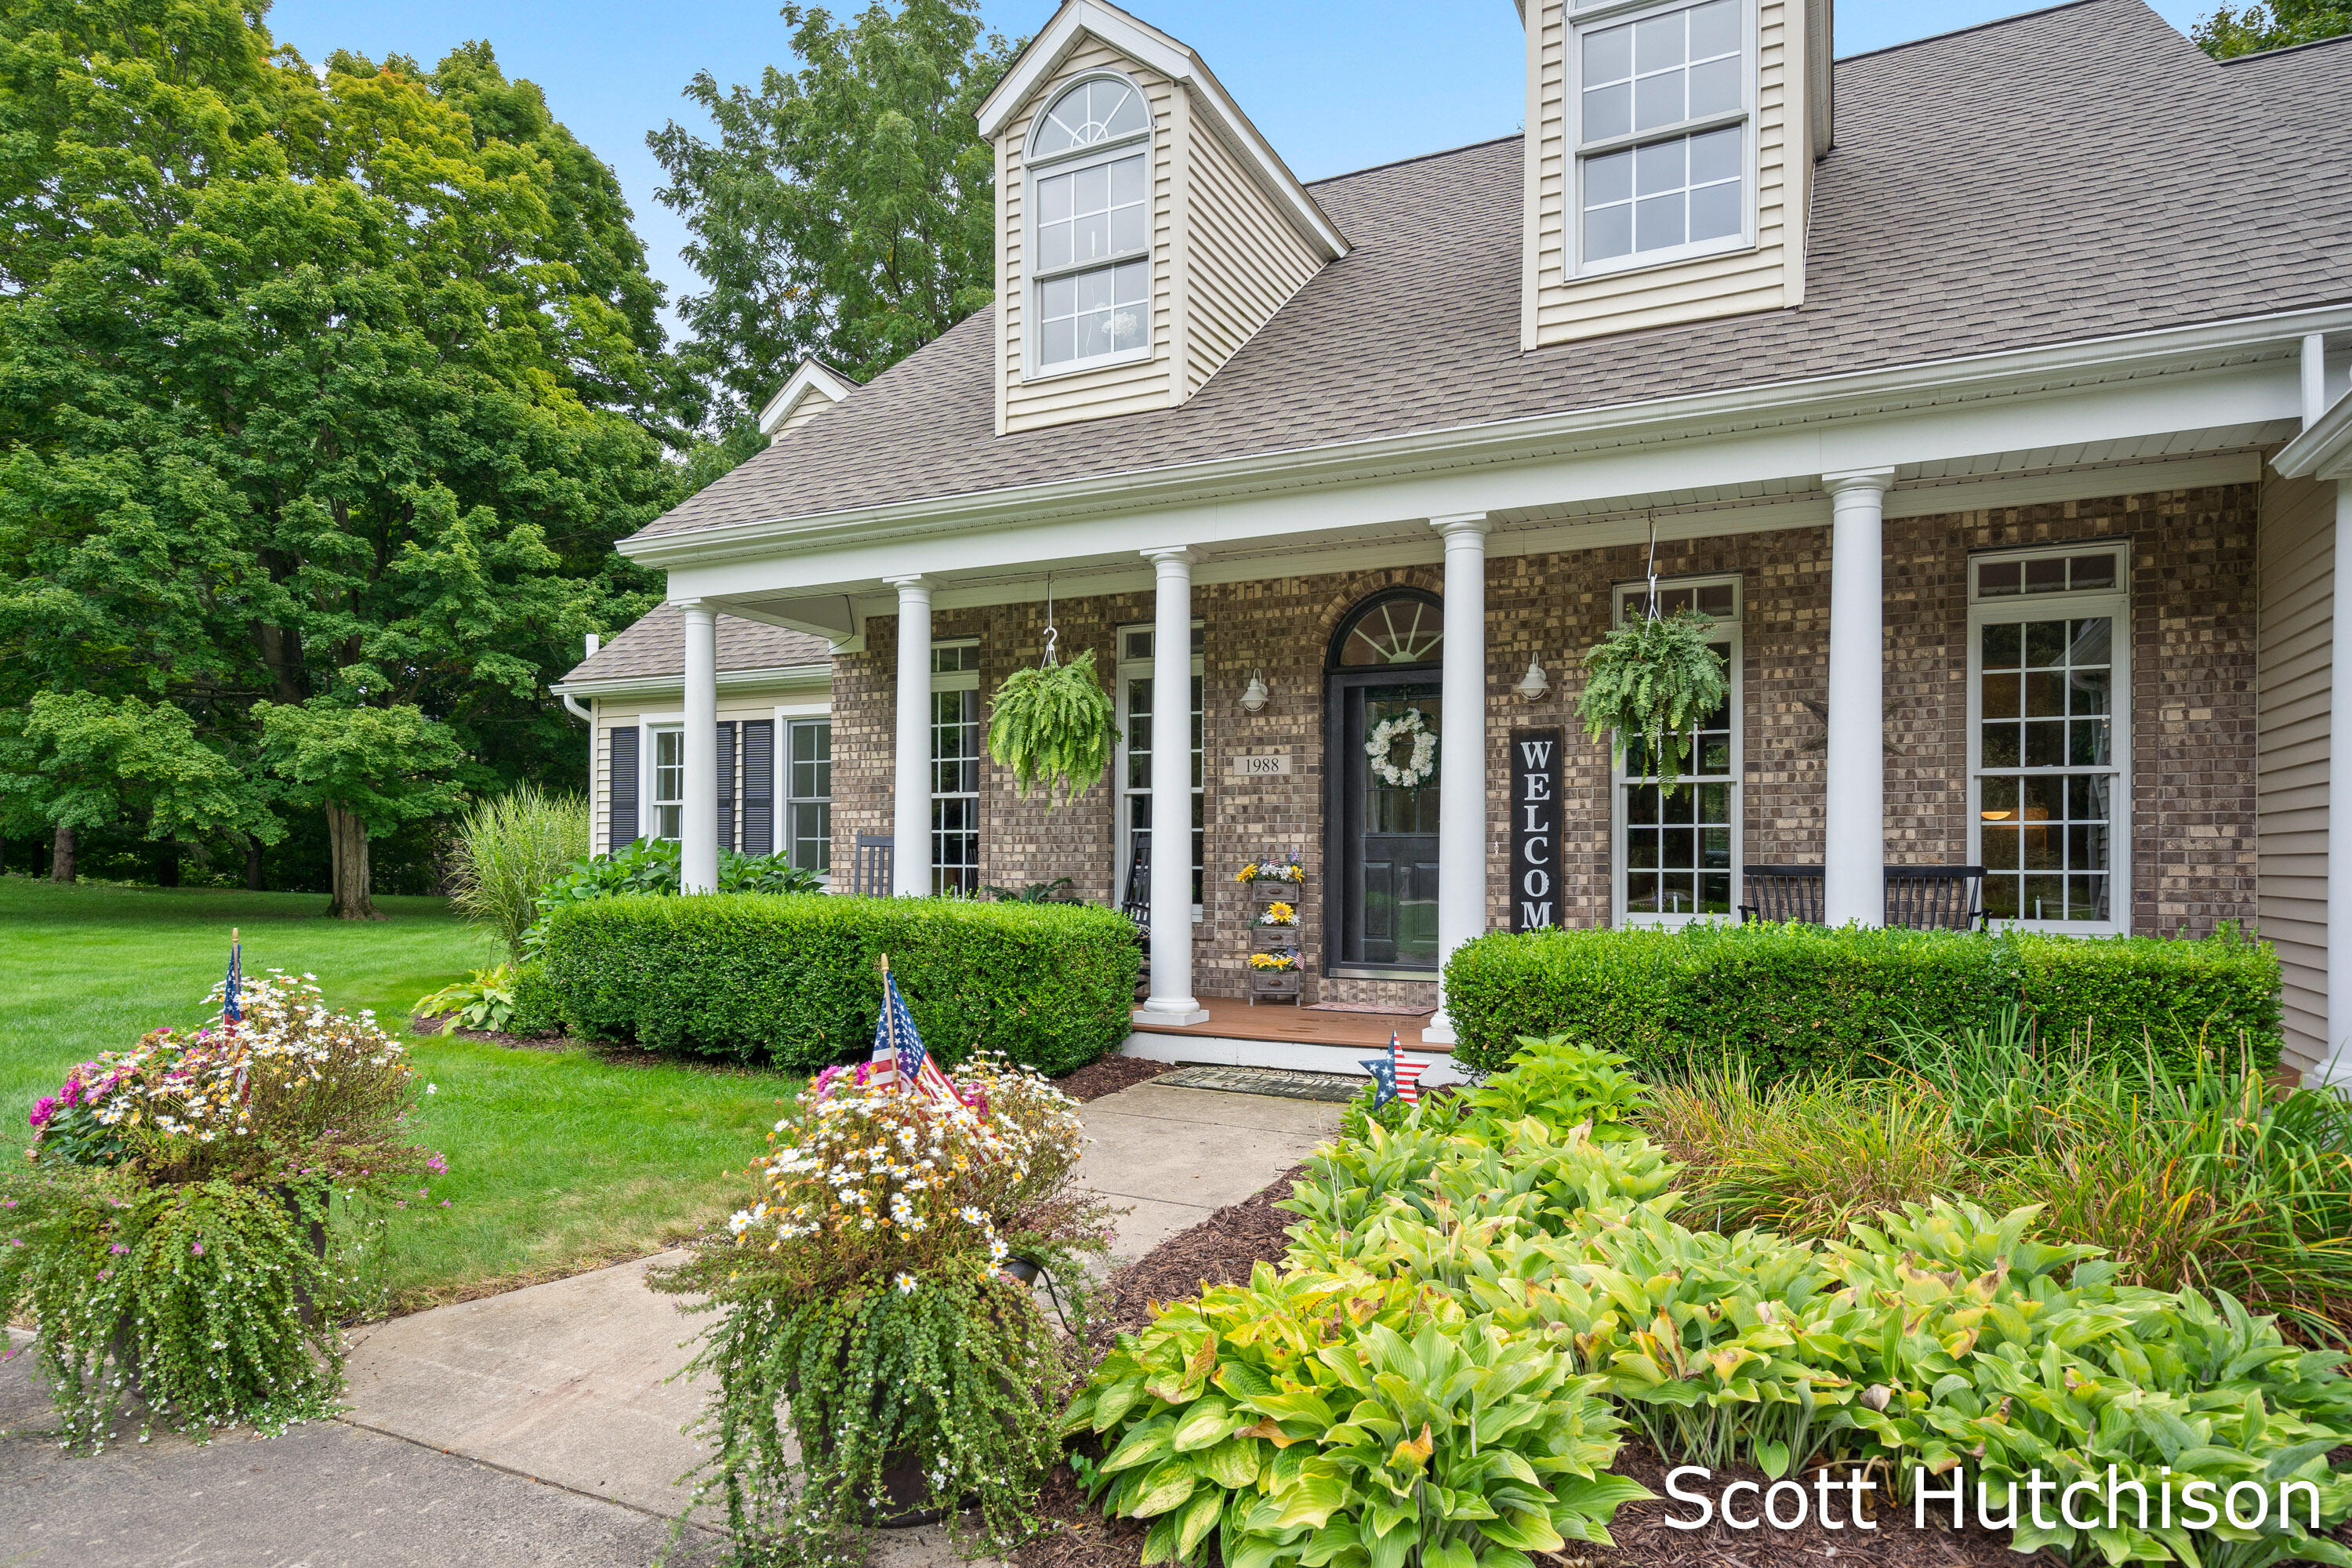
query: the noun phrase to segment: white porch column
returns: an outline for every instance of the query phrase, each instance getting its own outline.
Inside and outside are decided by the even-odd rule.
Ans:
[[[2322,1068],[2327,1082],[2352,1089],[2352,478],[2336,479],[2333,584],[2327,795],[2326,913],[2326,1008],[2329,1058]]]
[[[930,847],[929,732],[932,649],[931,581],[918,574],[884,579],[898,595],[893,815],[892,893],[897,896],[927,897],[932,892],[929,860]]]
[[[1476,512],[1431,520],[1444,540],[1444,631],[1440,773],[1438,929],[1441,972],[1440,1006],[1422,1034],[1424,1043],[1454,1044],[1457,1037],[1445,1005],[1441,968],[1457,948],[1483,933],[1486,924],[1486,708],[1485,590],[1486,516]]]
[[[718,868],[715,611],[702,601],[691,600],[679,604],[684,628],[683,773],[681,822],[681,892],[712,892],[718,888]]]
[[[1853,921],[1871,928],[1883,924],[1885,909],[1883,501],[1895,476],[1891,468],[1826,474],[1822,481],[1832,499],[1833,515],[1825,779],[1824,919],[1832,929]]]
[[[1192,675],[1191,551],[1181,548],[1159,548],[1141,552],[1155,564],[1156,584],[1150,756],[1151,847],[1150,876],[1150,992],[1137,1020],[1189,1026],[1208,1019],[1194,993],[1192,858],[1192,761],[1190,700]]]

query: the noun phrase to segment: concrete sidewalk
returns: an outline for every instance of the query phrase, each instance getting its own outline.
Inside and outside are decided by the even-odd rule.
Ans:
[[[170,1438],[120,1445],[93,1458],[66,1457],[56,1448],[46,1398],[31,1384],[26,1356],[0,1368],[0,1563],[101,1568],[268,1564],[294,1568],[549,1563],[639,1568],[654,1560],[689,1499],[679,1480],[703,1458],[701,1444],[683,1432],[699,1414],[705,1389],[670,1381],[705,1321],[643,1286],[652,1258],[373,1325],[355,1336],[345,1422],[308,1426],[273,1443],[233,1436],[203,1447]],[[1081,1180],[1134,1213],[1122,1219],[1113,1253],[1122,1262],[1265,1185],[1337,1129],[1339,1106],[1143,1083],[1087,1105]],[[885,1532],[876,1561],[883,1568],[943,1568],[955,1561],[942,1529]],[[714,1553],[713,1536],[690,1523],[676,1561],[684,1568]]]

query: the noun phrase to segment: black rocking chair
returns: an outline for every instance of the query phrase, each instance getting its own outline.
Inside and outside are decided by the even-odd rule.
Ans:
[[[861,833],[856,835],[852,889],[856,895],[877,898],[892,896],[894,877],[894,835]]]
[[[1899,866],[1885,869],[1884,925],[1892,930],[1978,930],[1989,923],[1982,904],[1984,868]],[[1750,866],[1744,870],[1749,901],[1738,905],[1742,923],[1760,921],[1824,924],[1824,868],[1818,866]]]

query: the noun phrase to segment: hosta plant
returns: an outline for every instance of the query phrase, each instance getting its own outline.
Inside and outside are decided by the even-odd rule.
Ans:
[[[1696,610],[1684,609],[1669,616],[1630,618],[1613,629],[1584,657],[1588,680],[1578,704],[1579,718],[1593,741],[1611,741],[1620,762],[1635,742],[1643,748],[1639,771],[1656,776],[1666,794],[1674,791],[1688,755],[1690,731],[1723,706],[1729,689],[1726,663],[1711,643],[1716,623]]]
[[[1116,741],[1115,710],[1097,676],[1093,650],[1086,650],[1066,664],[1050,662],[1014,672],[1003,682],[991,704],[987,745],[991,759],[1012,772],[1016,791],[1024,797],[1042,787],[1051,805],[1057,793],[1068,800],[1084,794],[1108,768]]]
[[[411,1010],[420,1016],[446,1016],[448,1026],[502,1033],[508,1030],[515,1013],[514,973],[510,965],[501,964],[489,969],[474,971],[467,981],[456,983],[418,1000]]]

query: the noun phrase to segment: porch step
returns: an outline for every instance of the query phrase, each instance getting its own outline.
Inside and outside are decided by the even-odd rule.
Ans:
[[[1218,1032],[1215,1021],[1185,1030],[1134,1030],[1121,1047],[1122,1054],[1192,1067],[1219,1069],[1256,1068],[1349,1079],[1360,1085],[1370,1076],[1361,1064],[1386,1050],[1385,1033],[1378,1043],[1314,1044]],[[1421,1080],[1430,1087],[1465,1080],[1444,1047],[1418,1043],[1417,1029],[1408,1036],[1402,1031],[1400,1044],[1408,1053],[1432,1063]],[[1153,1081],[1169,1083],[1169,1076]]]
[[[1351,1100],[1361,1091],[1368,1079],[1327,1072],[1287,1070],[1240,1066],[1194,1066],[1167,1073],[1151,1081],[1163,1086],[1343,1103]]]

